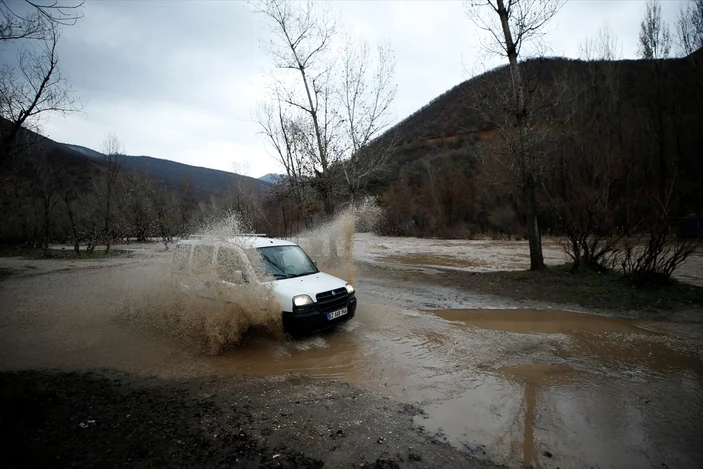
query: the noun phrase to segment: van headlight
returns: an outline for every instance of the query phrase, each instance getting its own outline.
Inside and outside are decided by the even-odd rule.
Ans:
[[[355,292],[355,290],[353,286],[351,284],[347,283],[345,286],[348,293],[350,294]]]
[[[313,301],[309,295],[298,295],[293,297],[293,305],[297,307],[300,307],[312,304],[314,302]]]

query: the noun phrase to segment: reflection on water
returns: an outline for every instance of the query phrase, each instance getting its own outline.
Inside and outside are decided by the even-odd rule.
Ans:
[[[535,450],[535,439],[534,434],[537,417],[537,402],[545,388],[553,387],[570,382],[575,378],[576,372],[567,366],[561,365],[528,364],[501,368],[496,372],[507,380],[523,385],[523,404],[524,410],[522,448],[521,461],[526,464],[534,464],[536,468],[540,468],[540,456]],[[547,457],[554,457],[549,451],[543,451],[542,456]],[[518,460],[517,454],[511,454],[513,460]]]
[[[432,310],[432,314],[464,327],[485,329],[524,334],[564,334],[570,337],[569,346],[558,351],[558,355],[566,359],[582,356],[595,359],[602,365],[614,369],[626,369],[637,366],[660,372],[691,370],[703,374],[702,362],[699,358],[679,352],[667,346],[667,335],[649,329],[642,321],[580,313],[550,310],[532,310],[513,309],[509,310]]]
[[[430,429],[435,428],[451,442],[464,447],[475,454],[513,466],[530,465],[537,467],[645,467],[649,466],[700,467],[703,456],[700,451],[701,435],[697,422],[703,420],[703,370],[700,358],[673,350],[666,345],[665,336],[646,329],[636,321],[556,311],[507,310],[447,310],[432,312],[459,327],[477,331],[484,329],[521,334],[568,334],[574,346],[558,350],[553,363],[527,363],[485,371],[480,385],[469,389],[459,397],[440,402],[427,409],[428,417],[417,421]],[[584,360],[595,360],[595,366],[584,366]],[[626,368],[629,374],[615,373]]]

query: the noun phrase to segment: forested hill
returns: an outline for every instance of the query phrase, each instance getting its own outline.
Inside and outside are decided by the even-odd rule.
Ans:
[[[415,152],[416,148],[446,142],[451,147],[456,147],[458,142],[470,145],[476,142],[495,126],[483,116],[485,87],[493,86],[507,78],[507,67],[500,67],[461,83],[440,95],[387,131],[379,140],[394,137],[396,141],[392,160],[400,159],[405,164],[430,152]],[[627,118],[636,119],[638,112],[651,106],[652,95],[657,93],[652,72],[652,61],[642,60],[596,61],[592,62],[559,58],[541,58],[527,61],[522,64],[530,76],[534,86],[552,86],[555,80],[566,80],[567,92],[578,94],[588,87],[603,88],[610,85],[606,82],[609,73],[614,73],[619,100],[623,103],[623,114],[609,116],[613,119]],[[694,67],[696,63],[703,64],[703,48],[689,57],[661,61],[667,108],[691,110],[697,104],[692,98],[703,79],[703,68]],[[578,113],[586,113],[594,111],[582,108],[573,110]],[[607,116],[600,116],[604,125],[608,124]],[[563,95],[565,101],[574,96]],[[493,102],[487,105],[496,106],[502,104]]]
[[[663,188],[673,184],[681,212],[703,210],[703,160],[700,156],[703,143],[703,49],[685,58],[658,60],[586,61],[559,58],[540,58],[523,62],[520,67],[528,81],[528,92],[534,114],[534,125],[549,137],[538,151],[548,163],[547,179],[562,178],[562,187],[550,188],[557,192],[565,190],[565,174],[590,155],[605,155],[631,167],[633,173],[621,176],[633,187]],[[376,141],[384,147],[393,142],[385,172],[369,183],[368,192],[380,194],[387,205],[402,214],[396,222],[411,219],[416,234],[432,234],[417,226],[465,225],[471,230],[485,228],[489,218],[498,209],[520,213],[520,205],[512,189],[503,194],[494,187],[497,180],[488,177],[485,164],[505,143],[503,132],[510,94],[508,67],[500,67],[462,83],[442,94],[397,124]],[[393,200],[405,200],[411,195],[414,203],[395,208]],[[403,185],[411,188],[411,194],[401,194]]]
[[[157,181],[161,181],[170,187],[176,187],[183,181],[187,179],[192,186],[196,198],[203,200],[227,190],[236,189],[240,186],[246,186],[247,190],[252,190],[264,192],[271,186],[268,182],[224,171],[190,165],[164,159],[147,156],[134,156],[126,155],[120,158],[120,162],[124,171],[134,170],[150,176]],[[38,135],[28,130],[23,130],[25,139],[42,143],[51,158],[70,168],[71,172],[76,175],[88,175],[91,168],[100,169],[105,163],[105,154],[85,147],[68,143],[60,143]]]

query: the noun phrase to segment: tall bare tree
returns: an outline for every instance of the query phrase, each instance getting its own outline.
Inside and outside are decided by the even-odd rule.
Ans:
[[[339,126],[339,112],[334,106],[332,41],[337,31],[336,22],[322,5],[311,1],[301,4],[280,0],[263,0],[252,4],[255,10],[265,16],[274,39],[268,43],[268,49],[275,61],[276,67],[284,72],[276,77],[277,84],[274,88],[277,100],[285,107],[282,112],[287,116],[298,115],[308,122],[301,129],[310,130],[302,135],[316,189],[319,193],[327,216],[331,216],[334,212],[332,171],[334,162],[340,158],[333,143]]]
[[[43,145],[39,144],[32,147],[29,159],[31,168],[33,169],[33,189],[37,193],[40,205],[40,219],[41,227],[40,244],[42,249],[48,250],[53,222],[53,213],[58,200],[59,193],[55,178],[51,171],[51,167],[47,159],[46,150]]]
[[[286,114],[283,103],[276,97],[279,93],[275,93],[271,102],[261,102],[255,114],[255,120],[259,125],[269,147],[271,155],[285,168],[286,176],[278,183],[283,186],[284,192],[291,192],[296,202],[298,219],[303,219],[308,228],[310,224],[310,214],[306,211],[309,181],[311,174],[309,166],[309,155],[305,146],[304,123]]]
[[[512,89],[508,114],[515,134],[503,132],[512,160],[511,168],[516,175],[521,192],[526,219],[526,226],[530,252],[530,270],[539,270],[544,268],[540,229],[538,217],[538,192],[541,185],[542,168],[543,164],[538,153],[530,143],[529,126],[534,116],[527,95],[526,82],[519,63],[522,47],[529,42],[538,40],[545,32],[545,27],[565,3],[565,0],[473,0],[467,3],[470,18],[477,27],[489,33],[490,41],[486,46],[488,50],[508,58]]]
[[[292,178],[299,175],[313,186],[320,197],[325,215],[329,218],[334,212],[334,198],[339,170],[347,183],[352,201],[362,182],[381,167],[387,156],[389,147],[368,145],[391,123],[390,106],[395,96],[396,88],[393,82],[395,62],[392,52],[388,47],[379,47],[377,60],[372,60],[369,45],[354,42],[350,36],[341,44],[337,22],[322,3],[310,1],[303,3],[280,0],[263,0],[254,3],[254,9],[265,16],[274,39],[267,44],[278,70],[271,88],[274,104],[262,112],[263,117],[258,119],[279,160],[283,163]]]
[[[81,237],[77,210],[78,200],[78,188],[81,182],[81,178],[73,176],[69,173],[68,166],[57,158],[47,156],[44,160],[47,165],[47,169],[54,181],[59,196],[64,203],[69,223],[73,244],[73,249],[77,256],[80,252],[80,243]]]
[[[112,239],[111,225],[114,211],[115,195],[117,182],[122,168],[124,156],[124,147],[116,135],[110,132],[106,137],[102,145],[102,151],[104,155],[105,168],[95,172],[92,176],[91,182],[92,190],[96,196],[100,207],[98,211],[102,219],[101,235],[102,241],[106,247],[106,254],[109,253]]]
[[[356,45],[352,38],[348,36],[342,52],[342,80],[340,92],[343,111],[343,128],[347,143],[344,149],[346,153],[342,159],[342,167],[351,203],[354,204],[362,183],[384,165],[396,140],[391,132],[384,142],[371,146],[370,143],[375,139],[391,124],[393,117],[390,111],[390,107],[395,97],[397,86],[394,82],[395,60],[392,50],[388,47],[379,46],[376,61],[372,59],[370,49],[366,41]]]
[[[599,27],[594,38],[587,37],[584,41],[579,44],[579,54],[582,59],[589,61],[615,61],[621,59],[622,55],[622,44],[618,37],[607,24]]]
[[[685,56],[703,48],[703,0],[691,0],[686,7],[680,10],[677,17],[676,28],[679,54]]]
[[[671,49],[671,37],[668,25],[663,22],[661,15],[661,7],[658,0],[647,0],[645,16],[641,23],[639,38],[639,56],[645,59],[663,59],[668,57]]]
[[[41,116],[51,113],[66,113],[80,110],[81,104],[73,94],[71,87],[61,75],[58,65],[57,45],[60,37],[60,27],[65,24],[73,24],[79,17],[78,11],[75,16],[64,15],[55,3],[41,6],[37,3],[25,2],[36,10],[32,13],[17,14],[11,7],[16,3],[1,2],[0,13],[4,18],[0,21],[0,28],[3,41],[19,41],[16,63],[7,62],[0,66],[0,117],[6,120],[0,127],[0,167],[10,158],[25,149],[16,143],[16,138],[23,126],[36,131]]]
[[[653,88],[649,108],[654,128],[654,133],[657,140],[656,151],[651,154],[649,177],[650,181],[658,184],[662,199],[669,185],[668,177],[677,169],[671,167],[675,162],[667,158],[666,147],[669,109],[671,102],[665,94],[666,82],[661,59],[666,59],[669,55],[671,47],[671,39],[668,26],[663,20],[661,14],[661,7],[658,0],[648,0],[644,17],[641,23],[639,38],[639,54],[641,58],[650,60]]]

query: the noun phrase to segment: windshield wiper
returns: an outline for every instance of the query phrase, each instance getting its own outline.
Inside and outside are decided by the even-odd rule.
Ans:
[[[287,276],[284,269],[276,262],[271,259],[268,256],[264,255],[261,257],[266,261],[272,266],[280,272],[281,273],[271,273],[275,276],[276,275],[282,275]]]

